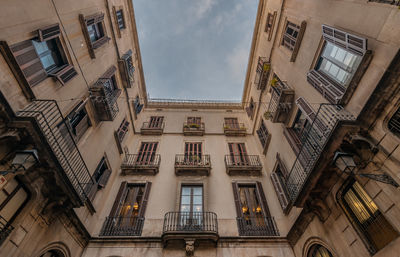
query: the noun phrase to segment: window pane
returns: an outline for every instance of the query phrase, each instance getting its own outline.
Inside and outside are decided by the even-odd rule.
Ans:
[[[182,187],[182,195],[190,195],[191,191],[191,188],[189,187]]]

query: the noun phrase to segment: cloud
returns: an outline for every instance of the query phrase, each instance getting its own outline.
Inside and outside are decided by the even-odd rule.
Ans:
[[[208,11],[210,11],[212,7],[216,4],[216,1],[214,0],[197,0],[197,3],[195,7],[195,15],[197,19],[202,19]]]

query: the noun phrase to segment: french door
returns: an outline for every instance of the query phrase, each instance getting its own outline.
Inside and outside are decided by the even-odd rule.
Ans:
[[[182,186],[181,190],[180,209],[179,222],[181,229],[188,230],[198,230],[202,228],[203,222],[203,187],[199,185],[194,186]]]
[[[244,143],[229,143],[229,150],[232,164],[240,166],[249,164],[249,161],[246,149]]]
[[[240,128],[239,125],[237,118],[225,118],[225,124],[228,128],[233,129],[238,129]]]
[[[136,161],[139,165],[148,165],[152,163],[154,161],[157,148],[158,144],[158,142],[143,142],[138,153]]]
[[[197,164],[201,163],[202,159],[202,144],[201,142],[195,143],[189,142],[191,143],[187,142],[185,144],[185,151],[184,155],[185,163],[190,164]]]
[[[149,127],[150,128],[160,128],[162,127],[163,119],[165,117],[159,116],[152,116],[151,118],[150,116]]]

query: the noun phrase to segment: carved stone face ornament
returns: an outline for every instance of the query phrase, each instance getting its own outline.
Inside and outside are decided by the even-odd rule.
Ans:
[[[190,257],[193,256],[195,247],[194,245],[195,241],[193,240],[187,240],[185,241],[186,245],[185,249],[186,253],[186,256]]]

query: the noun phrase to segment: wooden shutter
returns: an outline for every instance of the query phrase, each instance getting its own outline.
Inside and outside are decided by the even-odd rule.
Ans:
[[[110,212],[110,217],[114,217],[118,215],[119,213],[120,207],[122,206],[123,202],[125,199],[128,189],[128,185],[126,181],[125,181],[123,182],[122,182],[116,198],[114,202],[113,206]]]
[[[112,9],[113,14],[114,18],[115,25],[118,38],[121,38],[121,33],[118,21],[117,12],[117,10],[115,6],[113,6]]]
[[[39,29],[37,31],[38,36],[38,40],[41,42],[49,40],[60,36],[60,27],[58,23],[57,24],[53,24]]]
[[[139,217],[144,217],[146,208],[147,206],[149,196],[152,183],[153,182],[147,182],[144,191],[144,193],[142,201],[140,210],[139,211]]]
[[[10,46],[10,49],[24,77],[30,86],[32,87],[36,85],[42,81],[47,78],[47,73],[44,68],[38,56],[31,40],[27,40]]]
[[[91,201],[93,201],[98,190],[97,186],[95,185],[97,184],[87,184],[86,189],[85,187],[85,191],[87,198]]]
[[[123,79],[123,85],[128,88],[132,88],[134,81],[134,73],[135,69],[133,63],[132,54],[132,50],[128,50],[118,61],[119,67],[120,72]]]
[[[158,144],[157,142],[153,142],[149,143],[142,143],[141,147],[138,154],[138,158],[137,160],[140,164],[145,165],[150,164],[154,159]]]
[[[299,153],[301,146],[301,142],[296,133],[292,128],[284,128],[284,129],[283,133],[293,151],[294,151],[296,155]]]
[[[84,36],[88,47],[90,57],[93,59],[95,58],[94,48],[95,50],[110,40],[110,38],[105,35],[105,28],[103,25],[104,17],[104,13],[97,13],[86,17],[82,14],[79,14],[79,18]],[[104,32],[104,36],[94,42],[91,42],[87,27],[88,26],[95,24],[96,23],[102,23],[103,30]]]
[[[274,172],[272,173],[271,174],[271,180],[272,182],[276,193],[281,206],[284,211],[288,206],[289,204],[289,200],[286,193],[285,194],[284,185],[282,185],[281,180],[279,177],[280,176],[276,173]]]
[[[265,216],[269,217],[271,216],[270,213],[266,199],[262,186],[261,182],[258,182],[257,180],[256,184],[257,192],[260,198],[259,198],[263,206],[264,214]]]
[[[239,192],[238,182],[232,182],[233,193],[235,204],[236,209],[237,217],[241,217],[242,216],[241,207]]]
[[[106,72],[102,75],[101,76],[99,79],[111,79],[111,78],[115,73],[117,70],[116,66],[113,65],[109,68],[108,68]]]
[[[87,113],[84,118],[79,122],[75,129],[76,129],[76,136],[78,140],[80,139],[89,127],[89,121]]]
[[[346,88],[339,84],[329,80],[320,72],[316,70],[312,69],[314,70],[310,70],[307,74],[307,81],[325,98],[331,103],[334,104],[338,104],[343,96],[346,90]]]
[[[103,171],[103,173],[100,178],[98,182],[98,187],[100,188],[104,188],[106,185],[111,175],[111,170],[109,169],[107,169]]]
[[[295,62],[298,52],[299,51],[303,36],[304,36],[305,31],[307,23],[304,21],[302,21],[296,40],[295,44],[293,48],[292,54],[290,60],[290,62]]]
[[[366,53],[367,49],[367,39],[349,33],[343,30],[337,29],[333,27],[326,25],[322,25],[322,34],[325,40],[332,43],[353,53],[362,56]]]
[[[296,104],[299,108],[306,116],[310,123],[311,124],[313,124],[314,128],[317,128],[322,134],[326,129],[326,127],[322,120],[317,117],[313,109],[305,99],[301,97],[300,97],[296,100]]]
[[[53,77],[63,85],[64,85],[79,73],[75,70],[73,66],[68,64],[69,65],[66,65],[61,69],[58,71],[54,73],[50,73],[49,76]]]
[[[269,42],[272,38],[275,22],[277,15],[277,11],[274,11],[274,12],[271,18],[269,17],[268,18],[268,28],[269,26],[267,33],[268,31],[268,40]],[[271,19],[273,20],[271,22],[270,18]],[[270,14],[267,15],[270,16]]]

